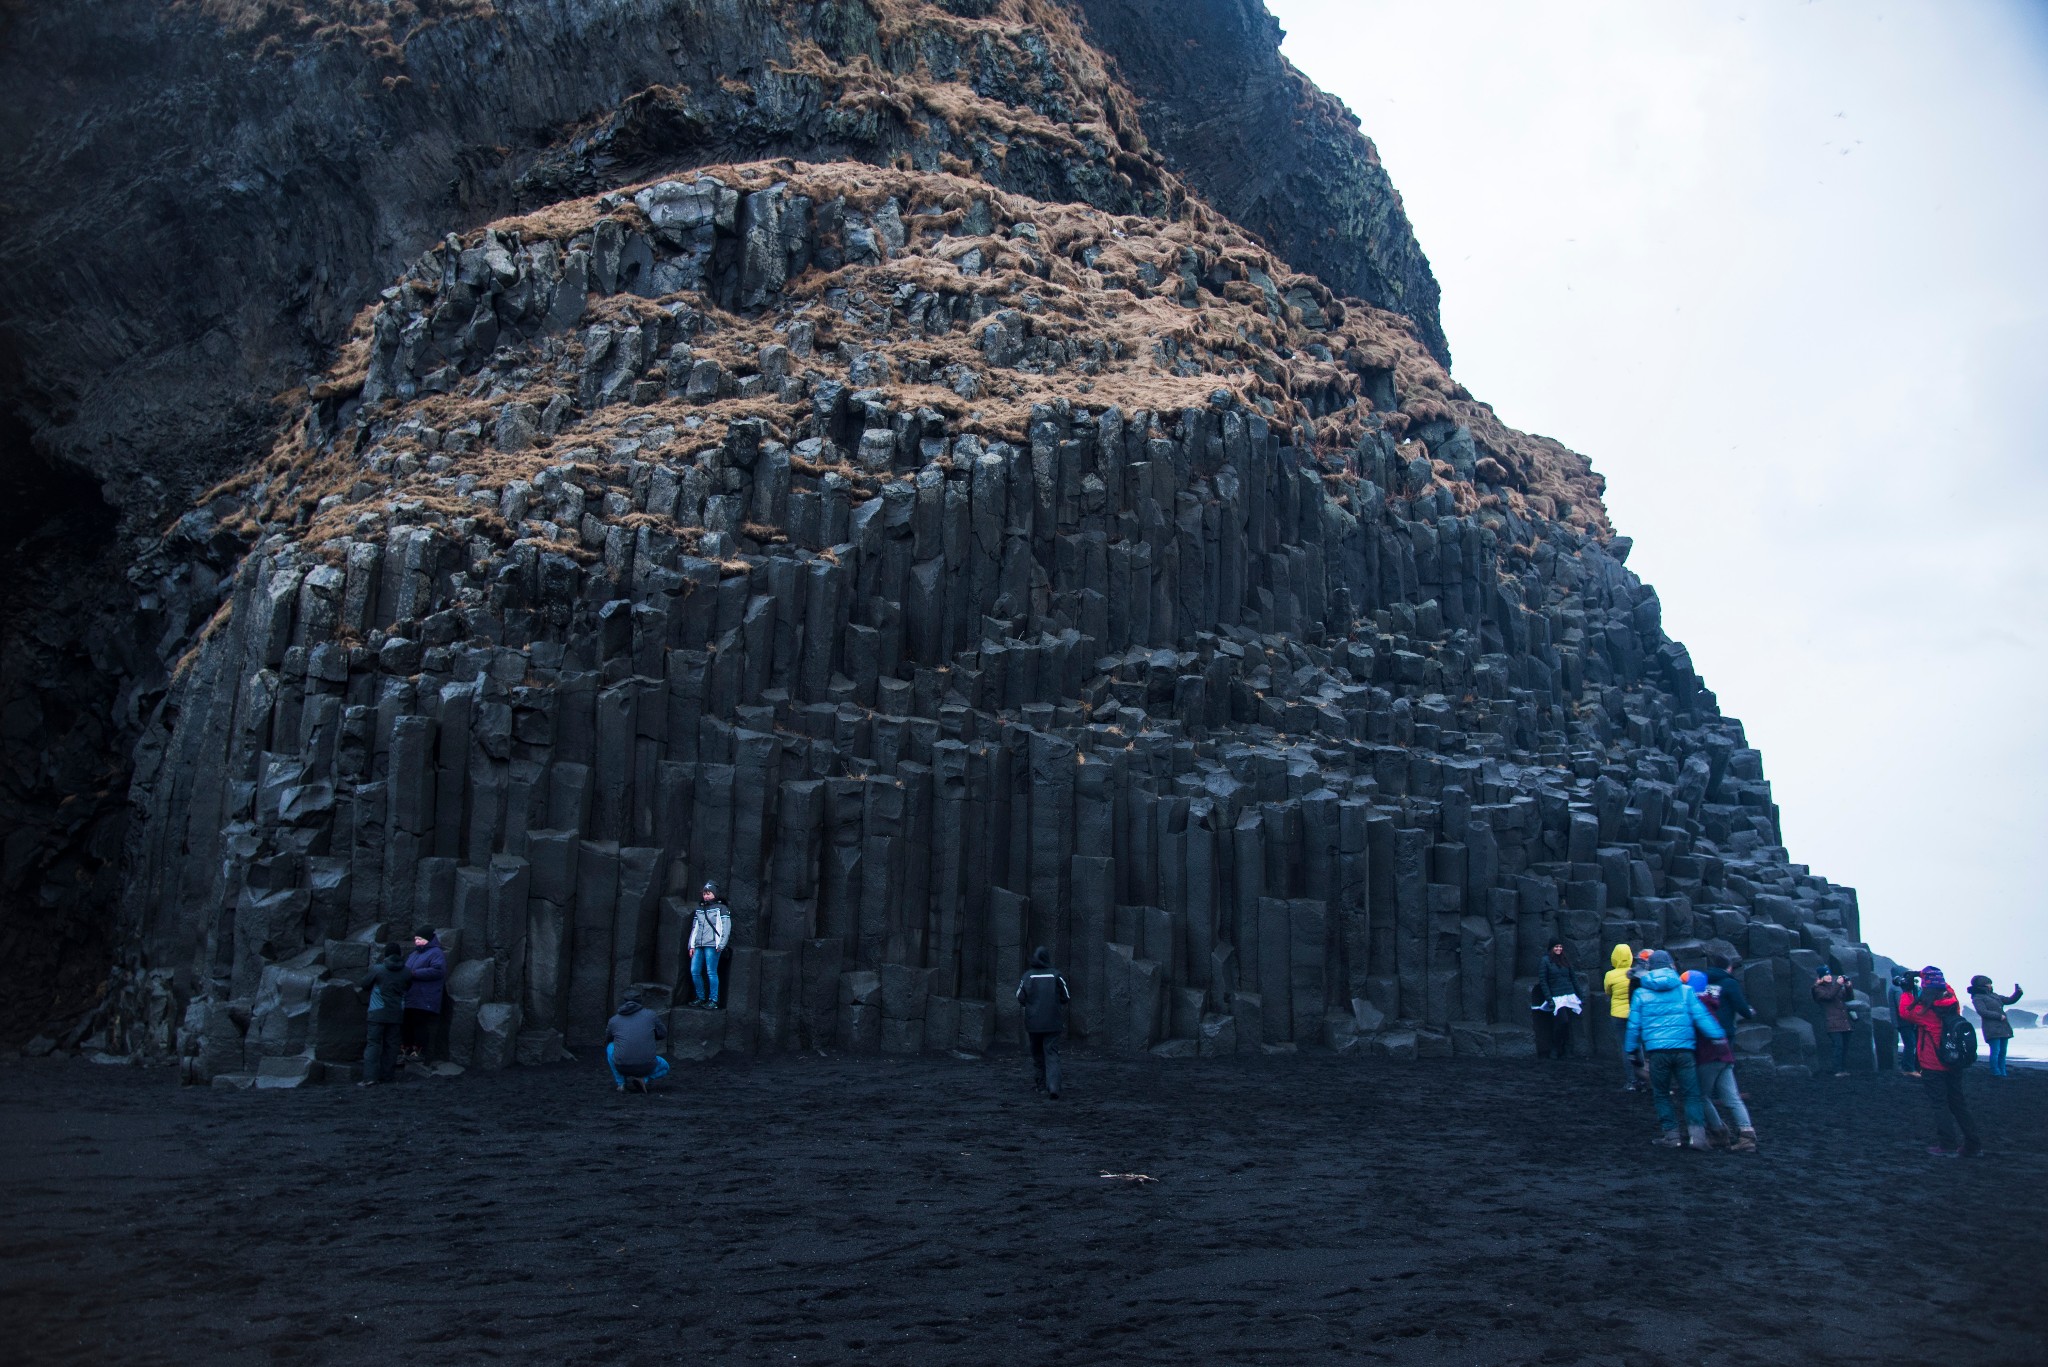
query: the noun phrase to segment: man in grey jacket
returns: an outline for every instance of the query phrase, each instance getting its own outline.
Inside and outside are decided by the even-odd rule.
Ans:
[[[1016,996],[1024,1011],[1024,1023],[1030,1042],[1037,1090],[1045,1091],[1052,1099],[1058,1099],[1061,1085],[1060,1040],[1065,1024],[1065,1008],[1071,996],[1066,980],[1053,969],[1049,950],[1040,946],[1034,951],[1030,970],[1020,982]]]

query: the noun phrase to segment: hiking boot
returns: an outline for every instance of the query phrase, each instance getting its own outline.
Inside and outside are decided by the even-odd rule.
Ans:
[[[1695,1125],[1688,1128],[1688,1146],[1694,1150],[1705,1151],[1708,1147],[1707,1133],[1704,1126]]]
[[[1729,1151],[1739,1153],[1753,1153],[1759,1151],[1754,1130],[1746,1129],[1740,1132],[1730,1145]]]
[[[1654,1145],[1676,1148],[1681,1146],[1681,1132],[1676,1129],[1662,1131],[1659,1137],[1652,1141]]]

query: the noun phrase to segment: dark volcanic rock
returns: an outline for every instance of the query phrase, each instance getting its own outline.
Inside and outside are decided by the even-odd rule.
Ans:
[[[90,545],[45,538],[36,574],[83,555],[91,573],[48,611],[70,611],[121,570],[140,610],[8,617],[42,651],[8,663],[6,802],[59,813],[6,845],[10,944],[78,926],[73,962],[120,954],[107,1002],[64,1046],[179,1052],[195,1079],[349,1051],[344,989],[373,943],[435,925],[450,957],[450,1056],[492,1070],[595,1042],[620,992],[684,984],[690,888],[716,878],[734,915],[719,1013],[672,1009],[674,1053],[982,1049],[1017,1030],[1011,990],[1032,945],[1047,944],[1073,979],[1075,1033],[1118,1050],[1510,1055],[1528,1051],[1527,981],[1547,935],[1595,972],[1616,940],[1667,944],[1686,964],[1742,947],[1762,1001],[1797,1004],[1821,953],[1872,987],[1885,966],[1859,944],[1855,897],[1788,861],[1759,757],[1704,687],[1606,523],[1599,477],[1572,451],[1506,428],[1445,372],[1428,273],[1366,141],[1279,59],[1262,9],[1218,1],[1176,10],[1198,40],[1184,62],[1143,38],[1150,7],[1088,5],[1147,113],[1051,0],[730,5],[438,4],[419,14],[337,0],[317,11],[110,4],[19,18],[7,61],[37,67],[12,154],[49,192],[8,200],[0,378],[49,470],[90,470],[128,522]],[[1795,1004],[1746,1051],[1799,1068],[1812,1046]],[[78,662],[93,717],[63,749],[44,735]],[[1224,92],[1225,125],[1269,125],[1234,142],[1195,117],[1202,85]]]
[[[1149,140],[1192,187],[1238,223],[1254,231],[1297,267],[1315,274],[1335,289],[1411,318],[1427,348],[1448,368],[1451,354],[1439,318],[1439,288],[1372,142],[1342,103],[1319,89],[1280,55],[1281,29],[1260,0],[1078,0],[1093,39],[1115,59],[1117,71],[1142,101],[1141,121]]]

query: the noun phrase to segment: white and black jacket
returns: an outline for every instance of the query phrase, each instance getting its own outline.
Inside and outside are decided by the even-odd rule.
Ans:
[[[694,912],[689,948],[693,952],[701,947],[723,952],[729,942],[731,933],[731,915],[722,901],[699,905]]]

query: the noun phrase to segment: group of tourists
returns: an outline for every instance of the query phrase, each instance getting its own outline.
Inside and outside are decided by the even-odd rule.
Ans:
[[[1669,953],[1617,944],[1602,982],[1607,1021],[1617,1040],[1625,1089],[1651,1091],[1662,1132],[1654,1142],[1669,1147],[1755,1152],[1757,1136],[1736,1075],[1733,1041],[1736,1021],[1758,1016],[1738,982],[1739,957],[1723,955],[1709,970],[1680,973]],[[1938,1157],[1977,1157],[1984,1149],[1962,1089],[1962,1077],[1977,1055],[1977,1036],[1940,969],[1933,965],[1895,976],[1892,1008],[1902,1047],[1899,1071],[1922,1080],[1935,1117],[1936,1140],[1926,1151]],[[1548,944],[1531,997],[1541,1054],[1554,1058],[1569,1057],[1575,1024],[1584,1012],[1577,973],[1561,940]],[[1852,981],[1826,963],[1810,988],[1821,1015],[1835,1077],[1847,1077],[1854,1012],[1860,1009]],[[2012,1028],[2004,1010],[2023,995],[2020,985],[2000,995],[1989,977],[1977,974],[1968,989],[1989,1052],[1991,1076],[2004,1077]]]
[[[1617,1043],[1625,1090],[1651,1092],[1663,1147],[1757,1151],[1755,1127],[1737,1078],[1733,1041],[1737,1021],[1758,1017],[1739,984],[1739,957],[1723,955],[1711,968],[1680,973],[1669,952],[1616,944],[1600,985],[1608,1028]],[[1976,1036],[1939,967],[1895,975],[1893,1009],[1901,1044],[1900,1071],[1921,1079],[1936,1117],[1936,1157],[1976,1156],[1983,1147],[1960,1082],[1976,1055]],[[358,987],[370,994],[362,1087],[391,1082],[401,1062],[424,1063],[434,1020],[442,1009],[448,957],[433,931],[421,931],[409,955],[393,941]],[[1042,946],[1015,990],[1031,1052],[1036,1090],[1056,1100],[1062,1087],[1060,1047],[1071,990]],[[664,1015],[630,992],[606,1025],[605,1056],[616,1089],[644,1091],[669,1073]],[[1561,939],[1547,945],[1531,995],[1540,1052],[1554,1058],[1569,1057],[1575,1024],[1585,1013],[1578,974]],[[703,884],[688,941],[695,1007],[721,1010],[719,959],[730,943],[732,921],[715,882]],[[1834,1075],[1846,1076],[1857,991],[1848,977],[1825,964],[1810,989],[1830,1038]],[[1977,975],[1968,986],[1995,1076],[2004,1077],[2012,1029],[2004,1008],[2021,999],[2021,987],[2001,996],[1987,976]]]

